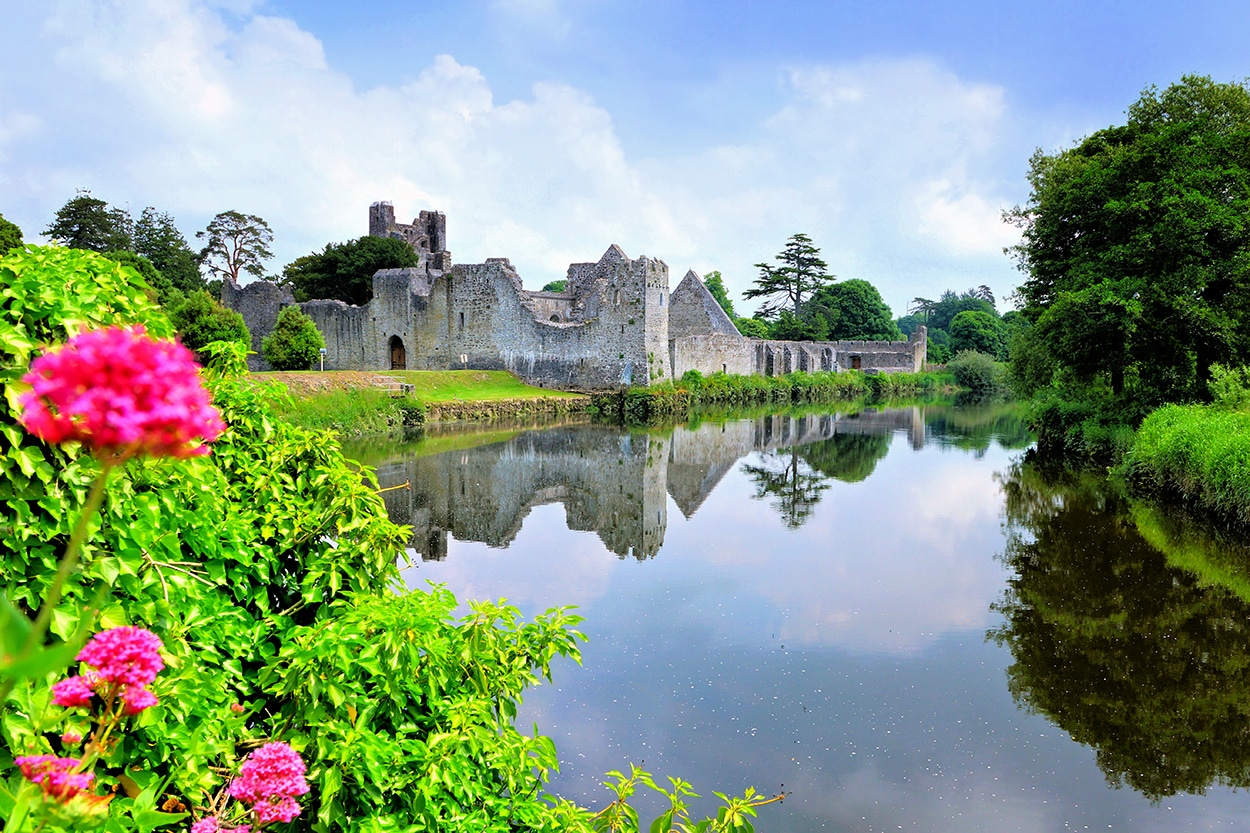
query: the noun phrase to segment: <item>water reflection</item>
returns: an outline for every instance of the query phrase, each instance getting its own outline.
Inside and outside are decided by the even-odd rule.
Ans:
[[[982,409],[972,418],[949,406],[917,406],[836,414],[773,414],[652,431],[585,425],[529,430],[492,430],[480,446],[463,434],[433,444],[439,454],[408,453],[384,459],[376,466],[391,519],[413,527],[411,548],[425,560],[442,560],[448,553],[448,537],[508,547],[535,506],[562,503],[569,530],[594,531],[610,552],[643,560],[654,556],[663,544],[667,526],[668,496],[686,518],[690,518],[738,462],[755,487],[755,498],[767,501],[788,528],[797,529],[808,520],[835,480],[852,484],[869,478],[889,450],[892,435],[905,436],[910,447],[917,451],[938,436],[940,443],[961,443],[983,451],[995,440],[1005,447],[1020,440],[1022,424],[1014,408]]]
[[[1047,716],[1079,742],[1094,748],[1098,765],[1112,785],[1128,785],[1154,800],[1184,792],[1201,794],[1212,785],[1250,787],[1250,604],[1223,579],[1245,574],[1229,568],[1229,552],[1245,557],[1245,548],[1203,547],[1195,541],[1193,530],[1148,507],[1130,507],[1124,496],[1104,479],[1051,473],[1027,463],[1014,465],[1001,480],[1006,494],[1007,543],[1003,559],[1015,574],[999,607],[1007,622],[991,635],[1011,650],[1014,660],[1008,671],[1010,689],[1018,703]],[[1202,579],[1201,563],[1226,572],[1215,581]],[[1203,555],[1222,552],[1222,565]]]

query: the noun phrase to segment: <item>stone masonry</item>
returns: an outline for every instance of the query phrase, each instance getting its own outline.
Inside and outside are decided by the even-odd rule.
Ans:
[[[795,370],[815,371],[855,368],[879,372],[919,371],[924,363],[926,331],[921,326],[908,342],[774,342],[742,337],[693,270],[670,292],[667,264],[644,256],[633,260],[614,244],[595,262],[569,265],[565,292],[528,291],[507,258],[489,258],[485,263],[453,265],[447,243],[445,214],[423,210],[411,224],[396,223],[392,204],[378,201],[369,208],[369,234],[407,240],[419,255],[419,266],[379,271],[373,278],[373,300],[360,307],[333,300],[313,300],[299,304],[316,324],[326,341],[326,370],[447,369],[509,370],[529,384],[559,389],[598,390],[668,381],[690,370],[713,373],[781,375]],[[222,303],[241,312],[252,336],[251,368],[267,368],[259,354],[262,340],[273,329],[280,308],[296,301],[287,289],[263,280],[242,286],[228,280],[222,290]]]

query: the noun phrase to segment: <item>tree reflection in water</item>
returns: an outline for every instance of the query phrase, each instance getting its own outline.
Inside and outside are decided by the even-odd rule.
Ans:
[[[1154,800],[1181,792],[1200,793],[1210,786],[1250,787],[1250,605],[1222,585],[1202,582],[1195,573],[1169,565],[1165,555],[1142,537],[1131,518],[1127,499],[1103,478],[1049,473],[1028,462],[1018,463],[1001,478],[1006,498],[1006,549],[1001,558],[1016,574],[998,608],[1007,621],[989,636],[1010,648],[1015,662],[1008,670],[1010,690],[1019,705],[1047,716],[1075,740],[1095,749],[1098,764],[1112,785],[1128,785]]]

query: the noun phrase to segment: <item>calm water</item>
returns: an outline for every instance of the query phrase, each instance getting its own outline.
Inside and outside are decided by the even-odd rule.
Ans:
[[[564,765],[552,789],[595,807],[608,803],[602,773],[638,762],[657,775],[681,775],[702,791],[790,791],[785,803],[761,809],[760,829],[873,831],[1244,830],[1250,826],[1250,772],[1250,591],[1237,595],[1240,552],[1142,507],[1132,507],[1100,481],[1050,475],[1020,462],[1028,439],[1010,409],[929,407],[847,415],[752,418],[643,432],[592,426],[439,435],[407,449],[372,450],[383,486],[413,483],[385,494],[393,520],[412,525],[418,566],[404,573],[409,585],[444,582],[461,598],[506,597],[529,615],[559,604],[577,604],[585,620],[584,668],[558,664],[555,683],[529,692],[519,721],[555,738]]]

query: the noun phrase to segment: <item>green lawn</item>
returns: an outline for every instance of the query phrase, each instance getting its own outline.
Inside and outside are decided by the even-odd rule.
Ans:
[[[580,394],[529,386],[508,372],[472,370],[448,371],[409,371],[386,371],[376,374],[400,378],[407,384],[413,385],[415,396],[426,403],[435,403],[463,401],[491,401],[548,397],[576,397]]]

